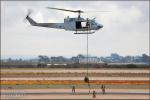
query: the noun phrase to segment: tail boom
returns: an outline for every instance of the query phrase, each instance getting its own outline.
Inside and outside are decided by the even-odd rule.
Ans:
[[[27,16],[26,18],[32,26],[46,27],[50,28],[54,28],[65,29],[64,24],[65,23],[38,23],[31,18],[32,17]]]

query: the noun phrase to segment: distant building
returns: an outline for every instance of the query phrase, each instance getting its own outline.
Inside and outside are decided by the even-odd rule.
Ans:
[[[87,61],[87,57],[81,58],[79,58],[79,63],[87,63],[88,60],[88,63],[103,63],[100,58],[99,58],[95,56],[90,56],[90,58],[89,56]]]
[[[113,63],[117,63],[122,62],[120,61],[124,58],[119,55],[120,54],[114,53],[112,53],[111,56],[111,62]]]
[[[69,60],[71,60],[71,63],[74,63],[78,64],[79,62],[79,61],[78,57],[73,57]]]
[[[71,62],[71,60],[63,57],[64,56],[60,56],[56,57],[51,57],[50,62],[51,60],[51,64],[70,64]]]
[[[39,59],[31,59],[28,61],[32,64],[38,64],[39,63]]]

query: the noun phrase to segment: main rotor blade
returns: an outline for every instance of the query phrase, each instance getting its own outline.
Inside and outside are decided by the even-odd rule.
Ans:
[[[83,13],[83,11],[79,10],[73,10],[63,9],[59,8],[47,7],[48,9],[52,9],[65,11],[78,13]]]

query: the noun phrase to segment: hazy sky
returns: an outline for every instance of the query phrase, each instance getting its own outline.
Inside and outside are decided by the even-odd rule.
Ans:
[[[79,9],[87,11],[95,11],[100,10],[105,11],[111,11],[113,12],[101,13],[88,13],[82,14],[83,17],[87,18],[92,18],[96,17],[96,21],[104,26],[102,29],[91,35],[89,35],[89,54],[97,56],[107,56],[111,53],[117,53],[123,56],[128,55],[140,55],[144,53],[149,54],[149,1],[106,1],[108,2],[102,1],[46,1],[40,2],[42,1],[2,1],[1,4],[1,51],[2,57],[23,56],[36,56],[40,54],[42,55],[55,56],[60,56],[58,55],[67,56],[74,56],[80,53],[82,54],[86,54],[86,35],[75,35],[73,31],[68,31],[56,29],[40,27],[31,26],[28,22],[23,21],[26,16],[28,8],[33,10],[31,17],[38,22],[62,22],[66,16],[75,17],[78,15],[70,12],[66,12],[54,10],[49,10],[44,7],[54,7],[70,9],[76,10]]]

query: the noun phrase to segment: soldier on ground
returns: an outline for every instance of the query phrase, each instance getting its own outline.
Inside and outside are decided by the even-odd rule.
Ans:
[[[102,93],[105,94],[105,85],[102,84],[101,89],[102,89]]]
[[[94,89],[93,94],[93,98],[96,98],[96,93]]]
[[[72,86],[72,93],[75,93],[75,86]]]

